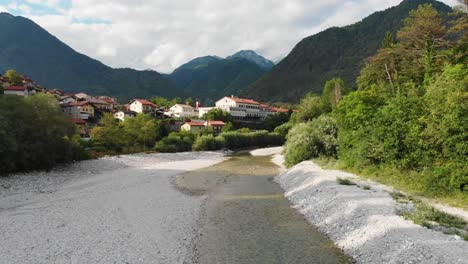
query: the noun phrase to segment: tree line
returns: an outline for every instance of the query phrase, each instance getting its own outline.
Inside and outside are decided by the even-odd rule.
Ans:
[[[382,46],[374,56],[368,59],[357,80],[358,89],[350,92],[339,78],[326,83],[322,96],[307,94],[300,103],[300,112],[292,116],[290,123],[283,125],[283,130],[289,131],[285,148],[286,165],[291,166],[304,160],[320,157],[335,158],[342,167],[374,176],[383,181],[414,191],[434,196],[454,196],[466,200],[468,195],[461,187],[468,182],[468,62],[467,58],[468,36],[467,32],[468,26],[466,1],[459,1],[463,5],[456,9],[447,25],[441,15],[430,5],[426,4],[411,12],[404,25],[395,36],[389,33],[382,42]]]

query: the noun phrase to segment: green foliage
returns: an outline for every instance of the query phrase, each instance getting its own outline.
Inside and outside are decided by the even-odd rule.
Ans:
[[[267,131],[260,131],[258,132],[251,132],[247,133],[233,132],[222,133],[222,134],[218,136],[224,139],[224,145],[226,148],[233,149],[248,148],[255,147],[278,146],[282,145],[284,142],[284,138],[279,135],[275,133],[270,133]]]
[[[323,98],[313,93],[309,93],[302,98],[297,112],[291,115],[291,120],[293,123],[297,123],[310,121],[318,117],[323,114],[331,111],[330,107]]]
[[[160,107],[165,108],[169,108],[175,105],[175,104],[179,104],[183,103],[183,100],[181,98],[177,97],[172,99],[168,99],[163,97],[157,96],[153,97],[149,100]]]
[[[202,119],[212,121],[222,121],[226,123],[230,122],[232,123],[233,122],[233,118],[232,117],[229,113],[218,108],[213,108],[204,115],[203,115]]]
[[[215,137],[211,135],[206,135],[208,136],[201,136],[197,138],[193,146],[193,150],[196,151],[211,151],[223,149],[225,145],[224,142],[224,138],[222,137]]]
[[[292,111],[287,112],[289,113],[277,113],[267,116],[264,122],[265,126],[265,127],[268,131],[272,131],[277,127],[282,125],[288,122],[292,114]]]
[[[348,91],[346,89],[344,81],[340,78],[335,78],[326,82],[322,93],[322,100],[324,100],[324,110],[333,109],[335,108],[338,103],[342,100],[343,96],[345,96]]]
[[[305,94],[309,92],[320,94],[326,81],[336,77],[342,78],[346,83],[354,85],[356,78],[365,64],[365,59],[374,55],[381,46],[382,40],[388,32],[395,33],[403,25],[402,20],[407,17],[410,11],[415,9],[421,4],[430,4],[442,13],[451,12],[451,8],[441,2],[430,0],[410,0],[401,2],[398,6],[371,15],[360,22],[352,25],[340,28],[334,27],[304,39],[294,47],[290,54],[270,71],[246,89],[244,95],[248,97],[267,102],[296,102]],[[380,68],[378,73],[383,72],[385,75],[385,68]],[[420,62],[408,60],[408,64]],[[424,78],[424,71],[422,71],[422,78]],[[415,78],[421,78],[418,74]]]
[[[321,156],[335,157],[337,153],[337,148],[338,142],[337,138],[338,132],[338,128],[334,119],[329,116],[323,116],[306,123],[300,123],[294,126],[290,131],[287,137],[287,141],[284,147],[285,160],[286,166],[292,166],[302,161],[307,160]]]
[[[21,171],[44,169],[51,169],[54,165],[80,159],[87,158],[81,145],[77,127],[67,119],[61,110],[56,100],[50,96],[40,94],[35,96],[26,98],[11,96],[0,96],[0,174],[3,175],[9,173]]]
[[[294,125],[293,123],[289,122],[287,123],[285,123],[280,126],[279,126],[274,129],[274,132],[280,135],[285,138],[287,138],[286,137],[290,130]]]
[[[159,152],[166,153],[184,152],[191,151],[195,139],[195,135],[189,132],[174,132],[169,134],[169,136],[164,138],[160,141],[155,144],[155,150]]]
[[[223,128],[222,127],[222,132],[229,132],[234,130],[234,126],[232,122],[227,122]]]
[[[5,73],[5,77],[14,85],[19,86],[17,85],[22,85],[22,79],[21,77],[15,70],[11,69]]]
[[[261,67],[254,63],[242,58],[223,59],[215,57],[201,57],[181,66],[172,73],[170,77],[177,85],[189,94],[195,97],[204,99],[203,105],[212,105],[217,100],[227,95],[237,94],[244,88],[255,81],[266,72]]]

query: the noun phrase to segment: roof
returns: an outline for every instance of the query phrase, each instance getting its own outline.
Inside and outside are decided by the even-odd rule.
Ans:
[[[25,86],[9,86],[3,89],[6,91],[23,91],[27,89]]]
[[[273,107],[270,109],[276,112],[284,113],[288,113],[289,111],[289,109],[281,108],[277,108]]]
[[[185,104],[175,104],[175,105],[171,107],[171,108],[175,106],[179,106],[184,107],[193,108],[195,107]]]
[[[223,126],[226,124],[222,121],[207,121],[208,125],[213,126]]]
[[[98,104],[108,104],[108,103],[101,99],[93,98],[88,98],[87,101],[91,103]]]
[[[130,102],[132,103],[134,101],[136,101],[144,105],[148,105],[154,107],[154,108],[158,108],[159,107],[155,104],[147,100],[143,99],[135,99]]]
[[[194,122],[188,122],[184,123],[187,124],[191,126],[203,126],[204,127],[205,126],[204,123]]]
[[[98,98],[101,100],[109,104],[117,104],[117,102],[112,99],[108,98]]]
[[[87,101],[78,101],[80,102],[75,102],[69,103],[69,106],[83,106],[91,103]]]
[[[251,104],[256,105],[260,105],[260,103],[252,99],[248,99],[240,98],[232,96],[231,97],[227,97],[229,98],[237,103]]]

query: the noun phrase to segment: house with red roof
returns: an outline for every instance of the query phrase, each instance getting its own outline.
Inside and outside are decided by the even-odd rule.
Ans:
[[[226,124],[222,121],[206,121],[204,124],[206,128],[212,128],[215,136],[220,134],[221,133],[223,128],[225,125]]]
[[[4,87],[4,94],[7,95],[13,95],[25,97],[29,96],[30,94],[28,87],[24,86],[6,86],[8,87]]]
[[[205,131],[206,127],[204,123],[203,122],[195,121],[191,121],[187,122],[181,126],[181,131],[187,131],[195,134],[199,134]]]
[[[224,111],[228,112],[232,116],[234,120],[238,121],[251,122],[256,122],[263,121],[267,116],[275,113],[270,107],[266,105],[251,99],[240,98],[238,97],[233,96],[229,97],[225,97],[221,99],[216,102],[216,107]]]
[[[149,113],[157,109],[158,107],[157,105],[147,100],[143,99],[134,99],[128,103],[128,106],[129,110],[138,113]]]

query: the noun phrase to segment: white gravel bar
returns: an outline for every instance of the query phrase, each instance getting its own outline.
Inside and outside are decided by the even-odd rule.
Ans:
[[[285,195],[297,210],[301,212],[309,222],[315,225],[332,239],[341,248],[359,263],[421,263],[428,264],[437,263],[464,264],[468,263],[468,243],[457,236],[440,233],[415,224],[399,216],[395,212],[397,204],[388,193],[389,187],[363,180],[352,174],[334,170],[324,170],[312,162],[307,161],[299,164],[278,176],[277,180],[285,191]],[[339,185],[336,178],[352,178],[360,183],[365,182],[371,190],[365,190],[356,186]],[[282,166],[282,159],[281,155],[275,155],[273,161]]]
[[[81,162],[49,172],[42,172],[14,175],[8,178],[0,178],[0,263],[172,263],[188,263],[191,259],[191,245],[197,232],[199,217],[205,197],[201,196],[189,196],[178,191],[171,185],[175,176],[184,172],[210,166],[224,160],[223,154],[215,152],[198,152],[194,153],[162,154],[142,154],[113,157]]]

